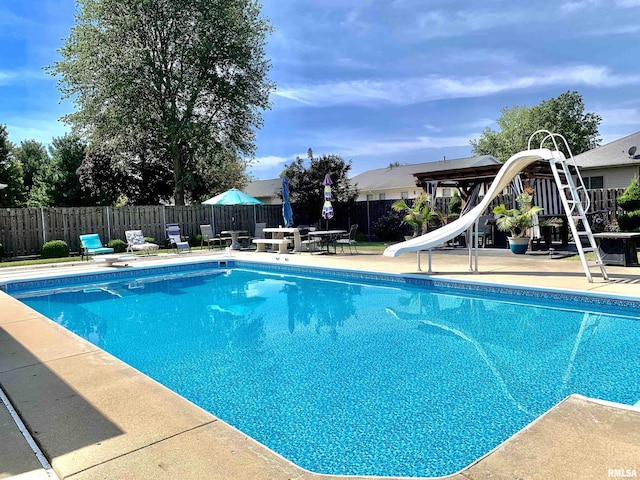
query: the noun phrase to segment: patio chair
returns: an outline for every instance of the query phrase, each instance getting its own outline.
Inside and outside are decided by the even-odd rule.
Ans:
[[[492,215],[483,215],[479,217],[478,224],[478,231],[473,233],[478,237],[478,245],[483,248],[485,248],[491,236],[492,230],[491,225],[487,222],[495,217]]]
[[[159,247],[157,244],[145,241],[143,233],[141,230],[131,230],[125,231],[125,235],[127,242],[127,252],[142,251],[147,253],[145,254],[150,254],[150,251],[157,251]]]
[[[266,228],[266,223],[256,223],[255,226],[254,236],[251,238],[259,238],[257,239],[265,238],[264,235],[264,228]]]
[[[213,229],[211,225],[200,225],[200,230],[202,239],[201,240],[201,249],[206,242],[210,250],[217,242],[221,246],[223,246],[223,238],[214,234]]]
[[[348,245],[350,254],[352,254],[351,246],[355,247],[356,254],[358,253],[357,248],[356,233],[357,235],[358,224],[352,224],[348,234],[344,236],[337,239],[336,242],[337,245],[340,245],[341,249],[341,253],[344,253],[344,245]]]
[[[313,237],[308,235],[309,229],[305,228],[300,228],[294,232],[294,252],[313,252],[317,250],[321,242],[321,239],[317,237]]]
[[[93,256],[103,254],[109,254],[114,253],[114,249],[109,247],[105,247],[102,243],[98,234],[86,234],[84,235],[79,235],[81,247],[81,262],[86,255],[89,260],[89,256]]]
[[[176,249],[177,253],[180,253],[181,250],[187,250],[191,253],[191,248],[188,242],[183,240],[180,233],[180,229],[178,224],[166,224],[166,230],[169,243]]]

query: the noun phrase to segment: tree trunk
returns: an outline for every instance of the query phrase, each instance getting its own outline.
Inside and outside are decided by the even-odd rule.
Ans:
[[[185,206],[185,196],[183,179],[184,177],[184,170],[183,165],[180,159],[179,149],[174,148],[173,156],[174,178],[174,201],[176,206]]]

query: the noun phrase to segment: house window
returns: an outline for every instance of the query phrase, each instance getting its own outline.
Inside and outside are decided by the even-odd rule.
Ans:
[[[408,199],[409,197],[409,196],[408,192],[401,192],[401,199]]]
[[[591,177],[590,180],[590,188],[593,189],[599,189],[604,188],[604,185],[603,176],[599,176],[597,177]]]
[[[366,199],[368,201],[373,201],[374,199],[374,195],[370,194],[367,194]]]
[[[604,188],[604,185],[603,176],[593,176],[595,177],[591,177],[583,178],[585,185],[587,189],[599,189]]]
[[[379,200],[384,200],[386,199],[386,195],[384,193],[380,193],[382,194],[379,194]]]

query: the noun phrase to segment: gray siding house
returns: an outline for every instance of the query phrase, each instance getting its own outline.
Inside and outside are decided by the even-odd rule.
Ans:
[[[587,188],[626,188],[633,178],[640,178],[640,131],[630,135],[575,156],[575,161],[585,182]],[[634,153],[632,147],[637,147]]]
[[[243,191],[266,204],[281,204],[282,202],[281,196],[282,192],[282,178],[276,178],[274,179],[262,180],[250,182]]]
[[[378,200],[414,199],[422,195],[423,189],[416,184],[416,173],[443,171],[454,169],[468,168],[499,164],[498,160],[490,155],[461,158],[382,168],[382,169],[369,170],[352,177],[352,184],[357,186],[359,190],[357,201]],[[450,185],[438,186],[436,197],[449,197],[453,193]]]

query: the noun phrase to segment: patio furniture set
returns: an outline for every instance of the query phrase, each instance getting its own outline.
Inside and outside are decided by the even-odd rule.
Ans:
[[[241,249],[241,241],[247,245],[252,244],[256,246],[256,252],[266,252],[268,247],[280,254],[288,253],[291,246],[294,253],[304,252],[336,254],[339,245],[343,254],[345,246],[349,249],[349,253],[357,252],[357,245],[356,236],[358,224],[352,225],[349,231],[343,230],[315,230],[306,228],[288,227],[266,228],[266,223],[256,223],[255,237],[250,236],[247,231],[235,230],[226,230],[215,236],[211,225],[201,225],[201,248],[206,244],[209,249],[217,245],[235,250]],[[127,242],[126,253],[115,253],[113,248],[104,246],[98,234],[80,235],[81,253],[81,259],[92,257],[108,266],[116,264],[127,265],[127,262],[137,258],[134,252],[142,251],[147,254],[156,253],[159,247],[156,243],[145,242],[142,230],[132,230],[124,232]],[[184,251],[191,251],[191,246],[181,235],[179,225],[175,224],[167,224],[166,229],[168,241],[178,254]]]

